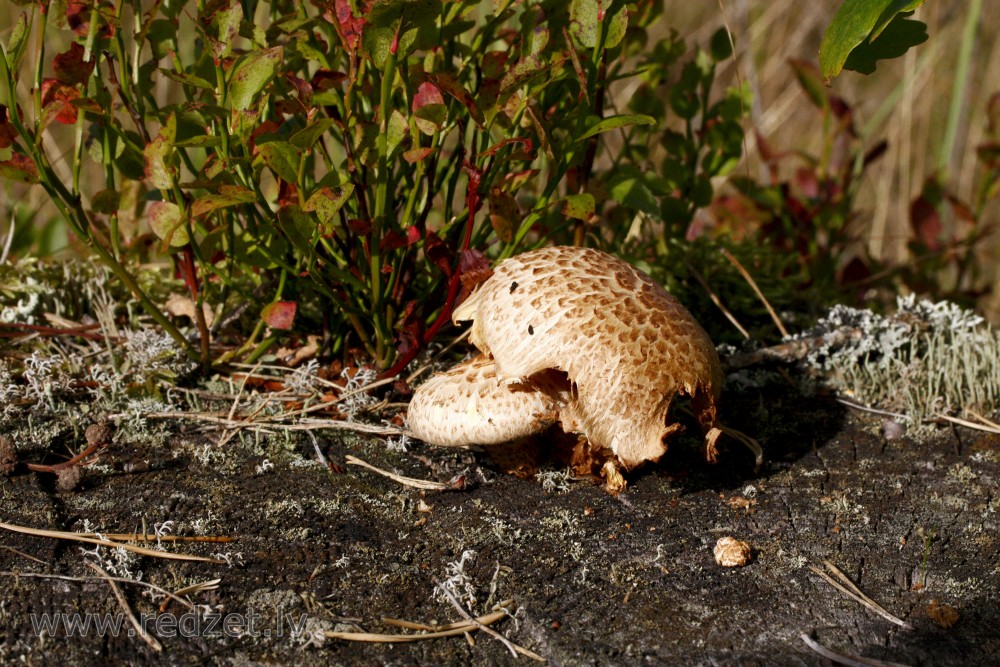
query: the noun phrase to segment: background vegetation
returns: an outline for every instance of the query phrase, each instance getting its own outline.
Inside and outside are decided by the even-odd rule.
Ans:
[[[804,9],[790,2],[700,4],[571,2],[456,2],[380,0],[366,9],[344,0],[316,4],[246,2],[119,4],[115,3],[23,4],[2,34],[18,113],[8,110],[3,124],[1,219],[12,221],[6,258],[98,255],[185,351],[205,364],[264,355],[282,338],[324,331],[324,349],[338,355],[355,348],[392,375],[447,325],[450,306],[499,259],[543,243],[587,243],[627,256],[678,293],[721,341],[740,336],[705,296],[710,289],[752,334],[770,326],[762,307],[725,252],[747,267],[786,319],[809,318],[817,305],[840,301],[878,304],[910,289],[978,305],[995,317],[993,251],[999,103],[991,89],[1000,61],[981,3],[940,0],[919,8],[931,40],[895,60],[880,61],[871,77],[847,72],[826,88],[815,64],[821,37],[840,3],[830,0]],[[156,284],[144,284],[137,266],[167,262],[190,304],[188,319],[164,312]]]

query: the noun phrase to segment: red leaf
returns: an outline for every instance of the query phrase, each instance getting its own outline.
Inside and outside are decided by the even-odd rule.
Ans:
[[[55,79],[44,79],[41,87],[42,97],[42,105],[45,110],[43,114],[51,123],[52,120],[64,124],[75,124],[77,117],[77,109],[70,103],[74,100],[80,98],[81,94],[77,88],[63,84]]]
[[[473,120],[480,128],[484,127],[485,119],[482,112],[476,102],[474,97],[449,73],[442,72],[435,74],[428,74],[429,78],[442,89],[460,103],[467,108]]]
[[[470,222],[475,216],[481,207],[481,199],[479,189],[483,175],[481,171],[466,161],[464,169],[469,175],[466,200]]]
[[[349,0],[334,0],[334,15],[327,11],[323,16],[333,23],[346,48],[352,52],[356,51],[360,41],[365,22],[364,18],[354,16]]]
[[[477,286],[490,277],[493,273],[489,260],[477,249],[467,249],[462,251],[460,258],[460,278],[462,285],[462,293],[459,297],[459,301],[464,300],[465,296]]]
[[[297,306],[297,302],[288,302],[280,301],[271,303],[264,307],[261,313],[261,319],[272,328],[286,330],[291,329],[296,314]]]
[[[342,72],[329,70],[318,70],[313,76],[311,80],[311,84],[314,91],[324,91],[329,90],[347,80],[348,76]]]
[[[426,233],[424,251],[426,257],[446,276],[451,277],[453,270],[451,259],[451,251],[438,235],[429,229]]]
[[[426,134],[431,135],[443,125],[446,115],[446,110],[443,96],[440,90],[435,84],[425,81],[418,86],[418,91],[414,94],[411,107],[415,117],[415,121],[419,129]]]
[[[349,229],[359,236],[364,236],[369,234],[372,229],[372,224],[370,220],[353,219],[349,219],[347,224]]]
[[[268,120],[257,126],[251,133],[248,144],[252,154],[256,154],[256,143],[258,138],[268,135],[277,134],[280,128],[279,124],[274,121]]]
[[[533,151],[533,143],[530,138],[520,137],[515,137],[502,140],[479,154],[479,158],[492,156],[505,146],[515,144],[523,144],[523,151],[516,153],[511,156],[512,159],[533,159],[532,153]]]
[[[35,163],[27,156],[18,153],[14,153],[9,160],[0,162],[0,177],[31,184],[39,182],[38,172]]]
[[[911,225],[918,239],[930,250],[936,250],[940,247],[939,238],[942,228],[941,218],[935,206],[921,194],[912,202],[910,210]]]
[[[397,351],[402,358],[419,350],[422,344],[424,330],[423,319],[417,314],[417,301],[409,301],[406,305],[403,313],[397,326],[399,331],[397,338]]]
[[[13,125],[9,122],[8,117],[9,109],[5,106],[0,104],[0,148],[7,148],[17,139],[17,132]]]
[[[95,62],[92,55],[90,61],[84,61],[85,48],[75,41],[67,51],[54,56],[52,66],[56,79],[68,85],[74,85],[85,82],[94,70]]]
[[[436,148],[428,147],[418,148],[405,151],[402,156],[408,163],[412,164],[424,159],[436,151]]]

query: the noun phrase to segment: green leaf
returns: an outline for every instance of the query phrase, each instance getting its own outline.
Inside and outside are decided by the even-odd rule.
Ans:
[[[289,138],[289,142],[293,145],[303,150],[311,148],[320,137],[328,130],[335,125],[335,121],[330,118],[320,118],[309,125],[294,132]]]
[[[219,194],[211,194],[200,197],[193,202],[191,208],[192,216],[197,217],[218,209],[254,202],[256,197],[253,191],[243,187],[228,185],[221,185]]]
[[[174,145],[176,147],[190,148],[205,147],[215,147],[221,145],[222,140],[220,136],[206,135],[195,136],[182,140],[176,141]]]
[[[820,109],[828,109],[830,104],[825,85],[822,80],[820,72],[813,64],[803,60],[794,59],[790,59],[789,62],[799,83],[815,106]]]
[[[877,40],[860,44],[852,51],[844,64],[844,68],[864,74],[872,74],[876,69],[876,64],[878,60],[895,58],[903,55],[912,47],[924,42],[929,38],[926,30],[927,26],[923,22],[896,17],[881,33]]]
[[[145,176],[152,186],[162,190],[168,190],[172,188],[177,170],[175,163],[174,141],[176,136],[176,118],[174,114],[169,114],[166,121],[161,127],[156,137],[146,145],[144,150],[145,164]]]
[[[289,183],[295,184],[298,179],[298,171],[301,151],[290,143],[285,141],[274,141],[257,145],[258,151],[264,162],[276,176]]]
[[[168,78],[184,85],[188,85],[212,91],[215,91],[215,86],[204,78],[184,72],[176,72],[163,68],[159,68],[159,72]]]
[[[104,189],[94,194],[91,200],[91,210],[94,212],[109,215],[115,213],[119,210],[121,196],[115,189]]]
[[[374,0],[367,12],[365,26],[362,35],[364,48],[378,70],[383,70],[393,41],[398,31],[399,35],[397,55],[400,62],[415,49],[429,49],[437,44],[437,20],[442,12],[442,0]]]
[[[656,218],[660,218],[660,207],[651,191],[638,175],[625,175],[614,178],[608,183],[609,193],[614,200],[629,208],[644,212]]]
[[[498,187],[494,187],[490,189],[489,199],[489,218],[498,240],[504,243],[510,243],[514,237],[514,231],[521,222],[521,214],[515,198],[509,193]]]
[[[335,188],[327,187],[321,187],[310,196],[303,206],[303,210],[307,212],[315,212],[321,223],[328,228],[336,219],[337,214],[353,193],[354,185],[349,183],[344,186]]]
[[[577,140],[583,140],[600,133],[631,125],[656,125],[656,119],[650,116],[639,114],[628,114],[626,115],[619,115],[606,118],[600,120],[585,131]]]
[[[151,203],[148,209],[149,223],[150,227],[157,237],[163,240],[171,247],[178,247],[186,245],[189,241],[189,236],[185,224],[185,220],[181,208],[174,203],[161,201]]]
[[[820,46],[819,59],[822,76],[827,82],[841,72],[849,56],[853,50],[867,40],[870,44],[880,35],[899,13],[912,11],[923,4],[924,0],[844,0],[824,34]]]
[[[272,48],[252,52],[242,57],[234,67],[228,86],[228,100],[232,108],[236,110],[245,110],[250,108],[257,97],[274,77],[283,58],[283,49],[280,45]]]
[[[9,37],[6,50],[8,66],[10,70],[15,71],[17,70],[24,52],[24,48],[28,34],[26,14],[22,13],[18,17]]]
[[[243,11],[241,3],[233,2],[228,8],[217,11],[212,17],[212,22],[216,29],[216,34],[211,44],[214,55],[219,59],[226,58],[231,54],[234,39],[238,36],[240,24],[243,18]]]
[[[405,138],[409,135],[409,127],[405,117],[399,110],[394,109],[388,120],[387,127],[387,153],[390,158],[393,157],[397,149]]]
[[[566,196],[563,200],[561,210],[563,214],[569,217],[585,221],[590,219],[595,214],[595,199],[591,194],[587,193],[575,194]]]
[[[625,2],[613,0],[572,0],[569,10],[570,16],[570,32],[575,41],[581,46],[590,50],[597,46],[599,28],[601,21],[600,11],[604,8],[604,47],[608,49],[613,48],[620,43],[626,32],[628,21]]]

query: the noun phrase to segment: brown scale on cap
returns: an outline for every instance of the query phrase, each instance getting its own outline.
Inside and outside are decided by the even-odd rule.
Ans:
[[[713,343],[687,310],[649,276],[625,262],[601,251],[574,247],[552,247],[526,253],[501,262],[492,275],[452,314],[455,321],[472,321],[471,342],[493,360],[476,361],[478,377],[489,385],[478,395],[478,406],[513,389],[522,401],[529,390],[553,402],[565,431],[584,434],[595,449],[609,448],[626,470],[659,458],[666,450],[665,440],[681,427],[669,421],[669,407],[676,394],[688,395],[706,438],[708,458],[714,459],[714,443],[719,434],[716,406],[722,382],[721,366]],[[440,445],[491,444],[467,435],[455,441],[452,436],[464,428],[458,415],[464,408],[463,401],[447,399],[448,377],[469,376],[461,365],[448,374],[435,377],[416,390],[408,420],[418,438]],[[439,409],[432,415],[424,408],[424,393],[435,395]],[[520,434],[533,427],[522,417]],[[477,438],[484,429],[476,424]]]

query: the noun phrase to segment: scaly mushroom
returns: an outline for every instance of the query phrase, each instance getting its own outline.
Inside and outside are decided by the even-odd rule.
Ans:
[[[707,459],[715,460],[715,442],[721,433],[716,408],[722,382],[721,366],[713,343],[688,311],[649,276],[624,261],[597,250],[574,247],[550,247],[507,258],[453,313],[454,321],[472,321],[470,340],[485,356],[460,365],[416,388],[407,419],[415,436],[435,445],[492,444],[542,431],[557,418],[564,431],[585,435],[594,450],[609,449],[627,471],[664,455],[667,439],[683,427],[671,421],[668,412],[675,395],[686,394],[705,437]]]

